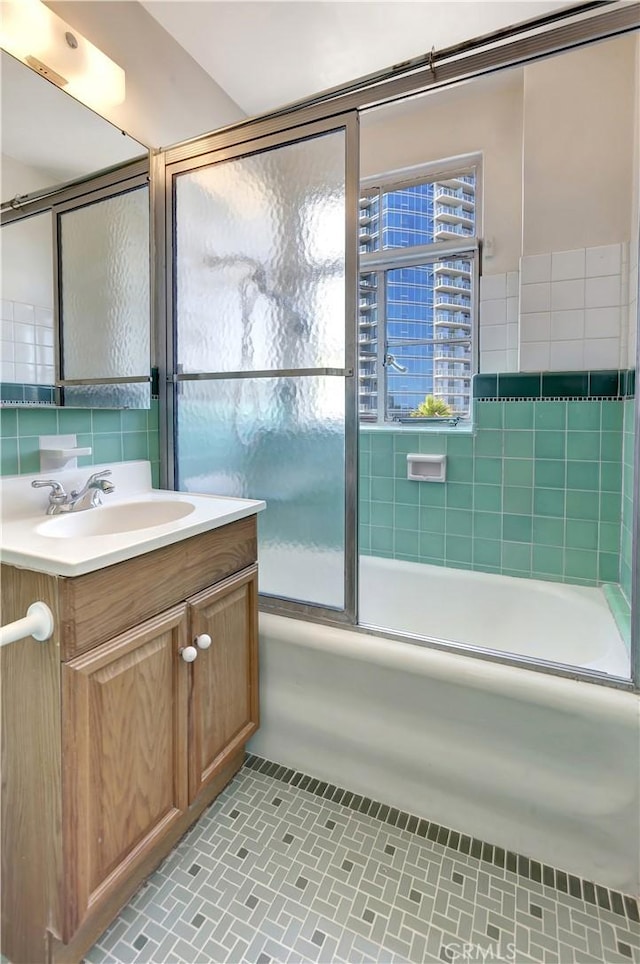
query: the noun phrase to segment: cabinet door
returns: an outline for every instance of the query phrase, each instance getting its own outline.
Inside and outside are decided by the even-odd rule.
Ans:
[[[187,808],[187,752],[188,666],[179,655],[186,637],[186,609],[183,604],[62,665],[63,732],[64,894],[65,915],[63,940],[68,942],[89,909],[107,899],[151,852]]]
[[[258,647],[257,606],[257,565],[249,568],[188,600],[189,609],[190,643],[196,645],[197,636],[208,634],[212,641],[209,649],[199,649],[197,658],[192,664],[192,687],[189,720],[189,788],[191,802],[258,728]]]

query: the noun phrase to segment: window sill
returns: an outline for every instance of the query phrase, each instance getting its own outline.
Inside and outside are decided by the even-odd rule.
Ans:
[[[447,425],[426,425],[422,424],[414,426],[407,423],[395,423],[391,422],[383,424],[366,422],[359,422],[359,431],[369,431],[377,433],[394,432],[424,434],[444,434],[471,435],[474,431],[474,427],[471,421],[460,421],[457,426]]]

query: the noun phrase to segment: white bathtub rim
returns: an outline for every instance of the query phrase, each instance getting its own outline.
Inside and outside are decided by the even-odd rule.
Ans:
[[[429,612],[429,640],[450,645],[452,641],[471,647],[470,652],[482,652],[532,660],[543,666],[567,668],[574,677],[579,670],[606,674],[617,679],[629,679],[629,654],[601,587],[585,586],[486,573],[479,570],[458,569],[372,556],[362,556],[360,560],[359,603],[360,624],[419,640],[424,639],[425,615]],[[506,624],[496,615],[503,612],[508,616]]]
[[[498,649],[431,636],[426,636],[402,630],[395,632],[387,627],[361,621],[357,626],[347,628],[359,634],[363,633],[420,646],[450,653],[454,655],[466,655],[518,668],[531,669],[582,682],[599,683],[629,691],[633,690],[632,681],[627,677],[600,669],[592,664],[579,665],[548,660],[503,649]]]
[[[463,654],[439,648],[374,635],[369,631],[356,631],[350,627],[338,627],[262,612],[260,616],[260,635],[273,638],[277,643],[310,648],[350,660],[370,662],[391,670],[409,671],[445,681],[453,679],[459,684],[503,696],[507,694],[515,699],[548,706],[568,712],[587,706],[604,715],[613,723],[627,722],[635,716],[635,724],[640,730],[640,697],[627,688],[599,685],[587,680],[539,672],[495,660],[478,658],[471,648]],[[609,683],[612,678],[594,674],[594,679]],[[566,667],[569,671],[576,672],[575,667]],[[496,656],[505,657],[501,651]]]

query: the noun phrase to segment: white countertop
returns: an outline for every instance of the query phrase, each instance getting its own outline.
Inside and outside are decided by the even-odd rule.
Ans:
[[[262,501],[152,489],[150,462],[128,462],[94,466],[31,476],[5,476],[0,479],[0,556],[3,563],[60,576],[77,576],[115,564],[260,512],[266,507]],[[93,513],[101,513],[118,504],[129,506],[134,513],[138,505],[153,503],[187,503],[184,507],[188,513],[181,518],[158,525],[106,534],[82,535],[62,538],[44,534],[55,531],[59,520],[91,515],[91,523],[103,520]],[[63,484],[67,492],[74,488],[81,488],[91,474],[108,468],[112,470],[110,480],[115,486],[115,491],[103,497],[103,506],[52,516],[46,515],[49,489],[31,489],[33,478],[54,478]]]

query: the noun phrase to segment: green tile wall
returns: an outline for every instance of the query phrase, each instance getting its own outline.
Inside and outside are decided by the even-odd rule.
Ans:
[[[361,428],[360,546],[363,553],[413,561],[587,585],[620,581],[623,412],[625,402],[619,400],[535,401],[475,401],[475,433],[391,431]],[[406,480],[406,454],[412,452],[447,454],[447,480],[446,484],[412,482]]]
[[[603,590],[611,611],[617,624],[620,634],[629,649],[631,642],[631,608],[624,593],[618,584],[605,584]]]
[[[76,433],[78,446],[92,446],[93,455],[78,458],[78,465],[85,466],[107,462],[147,459],[151,461],[153,484],[158,485],[159,467],[158,400],[153,398],[150,410],[65,409],[30,407],[0,407],[0,474],[39,474],[39,435]]]
[[[629,399],[624,402],[622,460],[622,507],[621,530],[620,575],[620,586],[628,603],[631,603],[632,569],[632,534],[634,475],[634,399]]]

